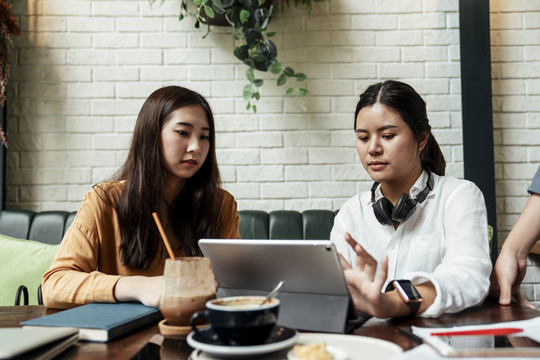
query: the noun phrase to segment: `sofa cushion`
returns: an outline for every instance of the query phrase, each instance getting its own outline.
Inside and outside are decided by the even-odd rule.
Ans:
[[[263,211],[253,210],[243,210],[238,212],[240,220],[239,223],[239,229],[241,238],[246,239],[269,239],[268,218],[268,213]]]
[[[21,210],[5,210],[0,212],[0,233],[17,238],[27,239],[29,234],[30,228],[33,218],[37,214],[33,211]]]
[[[315,240],[329,240],[334,221],[335,213],[329,210],[307,210],[302,213],[303,233],[304,239]]]
[[[302,214],[296,211],[286,210],[281,210],[277,211],[273,211],[269,213],[269,239],[304,239],[302,225]]]
[[[37,296],[37,290],[41,282],[41,277],[49,267],[58,249],[58,245],[51,245],[31,240],[19,239],[14,238],[0,234],[0,306],[13,306],[15,302],[15,296],[17,289],[20,285],[25,285],[29,291],[29,305],[38,305]]]
[[[59,244],[61,241],[63,236],[67,217],[68,219],[69,212],[65,211],[44,211],[36,213],[33,219],[29,234],[28,239],[50,244]]]

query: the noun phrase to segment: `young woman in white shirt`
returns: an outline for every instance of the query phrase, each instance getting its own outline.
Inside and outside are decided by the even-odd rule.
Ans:
[[[444,176],[446,161],[431,131],[424,100],[410,85],[390,80],[370,86],[360,97],[355,114],[356,147],[362,164],[374,182],[372,189],[353,197],[344,204],[335,219],[331,237],[340,255],[350,293],[356,307],[360,312],[380,318],[390,318],[415,315],[435,317],[445,313],[457,312],[481,303],[488,293],[491,264],[489,252],[487,214],[482,193],[472,182]]]

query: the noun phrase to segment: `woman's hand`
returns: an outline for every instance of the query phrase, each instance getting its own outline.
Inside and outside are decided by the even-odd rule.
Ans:
[[[410,315],[410,307],[402,300],[397,291],[381,292],[387,277],[388,265],[388,257],[385,256],[382,261],[379,274],[375,277],[377,266],[377,261],[359,244],[351,237],[349,233],[345,233],[345,238],[347,242],[354,250],[356,254],[356,266],[354,270],[340,254],[340,260],[342,265],[349,290],[355,306],[360,312],[380,318],[392,318]],[[422,303],[419,310],[419,314],[426,310],[434,302],[436,295],[435,287],[428,281],[415,286],[417,290],[422,296]]]
[[[143,276],[126,276],[119,279],[115,286],[114,293],[116,300],[120,302],[131,301],[138,301],[147,306],[155,307],[159,307],[161,294],[162,282],[162,276],[149,277]]]
[[[354,270],[340,254],[340,258],[341,264],[344,270],[345,276],[355,307],[361,312],[381,318],[389,317],[389,308],[391,304],[387,295],[381,292],[383,286],[386,280],[388,265],[388,259],[386,256],[382,262],[380,271],[377,277],[375,275],[377,268],[377,261],[359,244],[351,237],[349,233],[345,233],[345,239],[356,253],[356,266]]]

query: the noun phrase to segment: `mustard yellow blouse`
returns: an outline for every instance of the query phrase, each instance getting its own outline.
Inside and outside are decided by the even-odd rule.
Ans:
[[[165,260],[168,256],[164,248],[160,257],[156,256],[149,268],[144,270],[129,268],[123,265],[119,253],[119,247],[121,239],[116,211],[100,197],[96,190],[92,189],[85,195],[78,212],[73,222],[66,232],[49,270],[43,275],[42,282],[43,300],[45,305],[50,308],[67,308],[94,302],[115,302],[114,291],[115,284],[121,276],[157,276],[163,274]],[[239,229],[239,219],[236,202],[233,196],[222,189],[222,201],[219,220],[223,226],[223,232],[220,238],[240,238]],[[98,186],[117,200],[124,187],[124,182],[105,182]],[[175,255],[182,256],[182,250],[178,249]]]

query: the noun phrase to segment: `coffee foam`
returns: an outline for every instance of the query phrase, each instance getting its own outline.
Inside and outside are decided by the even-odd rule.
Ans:
[[[242,310],[248,310],[270,308],[275,306],[279,304],[279,300],[274,298],[269,300],[264,304],[260,305],[265,298],[264,296],[239,296],[237,297],[230,297],[214,299],[207,303],[207,307],[215,308],[223,310],[229,310],[233,311]]]

